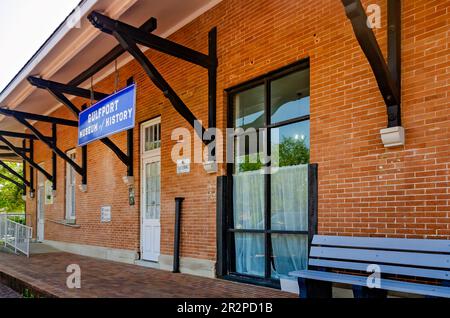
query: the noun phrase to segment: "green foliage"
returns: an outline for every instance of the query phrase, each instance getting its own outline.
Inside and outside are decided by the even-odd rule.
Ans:
[[[246,155],[244,158],[244,162],[239,164],[239,172],[244,172],[255,171],[260,170],[263,166],[263,165],[260,160],[259,155],[258,156],[254,155]]]
[[[272,162],[274,163],[278,162],[277,166],[282,167],[293,166],[305,164],[308,164],[310,159],[310,151],[305,144],[304,140],[298,140],[291,137],[285,137],[279,145],[279,147],[272,149]],[[245,155],[243,162],[239,164],[239,172],[244,172],[255,171],[259,170],[264,166],[261,162],[259,154],[258,155],[252,154],[254,155]]]
[[[298,140],[291,137],[287,138],[283,138],[283,139],[279,146],[279,167],[293,166],[298,165],[304,164],[308,164],[310,159],[310,151],[306,146],[303,140]]]
[[[24,206],[24,202],[22,198],[23,193],[23,189],[18,187],[10,182],[2,179],[0,179],[0,211],[7,212],[23,212],[25,207]],[[4,167],[0,167],[0,173],[11,178],[19,183],[23,183],[18,178],[14,176],[8,171]],[[10,162],[8,165],[10,167],[20,174],[22,173],[22,164]]]
[[[11,221],[24,225],[26,225],[25,222],[25,220],[24,215],[22,216],[10,216],[7,218]]]
[[[27,299],[31,299],[35,298],[35,296],[33,292],[26,288],[25,290],[24,288],[23,294],[23,298]]]

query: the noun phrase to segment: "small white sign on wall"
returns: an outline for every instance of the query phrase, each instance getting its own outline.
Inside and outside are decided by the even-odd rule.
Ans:
[[[181,160],[177,160],[177,174],[183,174],[190,173],[190,163],[191,163],[190,159],[179,159]]]
[[[101,221],[102,223],[106,223],[111,222],[111,206],[104,206],[102,207],[101,208]]]

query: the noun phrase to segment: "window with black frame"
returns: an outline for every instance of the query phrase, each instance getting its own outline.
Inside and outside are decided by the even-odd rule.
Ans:
[[[310,75],[308,62],[304,62],[276,72],[230,91],[230,99],[234,128],[239,128],[244,137],[236,133],[234,160],[232,167],[232,215],[228,230],[230,242],[228,248],[230,274],[275,282],[292,271],[306,268],[308,247],[308,169],[310,149]],[[269,155],[270,163],[265,160],[264,154]],[[270,145],[264,153],[262,145]]]

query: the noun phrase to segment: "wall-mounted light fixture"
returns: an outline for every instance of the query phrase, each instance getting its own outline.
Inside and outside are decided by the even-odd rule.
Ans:
[[[205,161],[203,165],[206,172],[210,174],[212,174],[217,173],[218,169],[218,166],[216,161]]]
[[[87,191],[87,184],[81,184],[79,185],[79,189],[82,193],[86,193]]]
[[[405,130],[402,126],[398,126],[396,127],[392,127],[383,129],[380,131],[381,137],[383,143],[386,148],[401,146],[405,145]]]
[[[124,176],[123,178],[123,182],[129,187],[134,186],[134,180],[135,182],[134,176]]]

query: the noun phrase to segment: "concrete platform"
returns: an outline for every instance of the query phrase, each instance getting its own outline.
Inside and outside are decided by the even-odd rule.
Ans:
[[[30,255],[42,254],[57,253],[61,252],[61,251],[55,248],[50,246],[43,243],[33,242],[34,243],[30,243]]]

